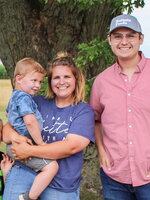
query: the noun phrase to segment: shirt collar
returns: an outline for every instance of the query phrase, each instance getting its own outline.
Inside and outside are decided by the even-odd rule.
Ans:
[[[141,51],[139,51],[140,57],[141,55],[141,60],[140,61],[137,65],[136,73],[137,72],[142,72],[143,68],[144,69],[146,61],[146,59],[144,55]],[[121,68],[119,65],[118,60],[116,60],[116,64],[115,62],[114,66],[116,69],[117,67],[118,73],[122,73]]]

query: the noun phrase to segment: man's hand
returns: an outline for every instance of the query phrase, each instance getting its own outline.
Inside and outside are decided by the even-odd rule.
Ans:
[[[100,153],[100,157],[99,155],[100,159],[100,165],[101,167],[105,167],[109,170],[111,170],[111,169],[113,165],[113,163],[111,163],[109,158],[105,150],[102,150]]]

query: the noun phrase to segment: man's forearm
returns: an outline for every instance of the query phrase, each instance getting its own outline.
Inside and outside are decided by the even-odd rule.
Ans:
[[[97,121],[95,123],[95,133],[96,143],[99,154],[100,154],[100,151],[103,150],[104,150],[103,140],[102,136],[101,123]]]

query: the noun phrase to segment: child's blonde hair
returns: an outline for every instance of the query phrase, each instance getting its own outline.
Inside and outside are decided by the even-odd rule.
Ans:
[[[23,76],[32,71],[38,72],[44,74],[46,74],[46,70],[42,67],[42,65],[33,59],[31,58],[24,58],[22,59],[16,63],[15,71],[14,72],[14,80],[17,75],[21,75]]]

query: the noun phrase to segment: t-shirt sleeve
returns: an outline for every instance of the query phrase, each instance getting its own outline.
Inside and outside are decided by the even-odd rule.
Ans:
[[[36,109],[36,105],[32,99],[32,97],[28,96],[21,96],[18,100],[18,106],[17,104],[19,114],[21,115],[19,116],[23,116],[34,113],[35,109]]]
[[[95,142],[94,131],[94,113],[91,107],[87,104],[83,104],[82,106],[84,107],[80,107],[80,109],[76,112],[70,127],[69,132],[70,133],[80,135],[85,137],[89,139],[93,142]]]

